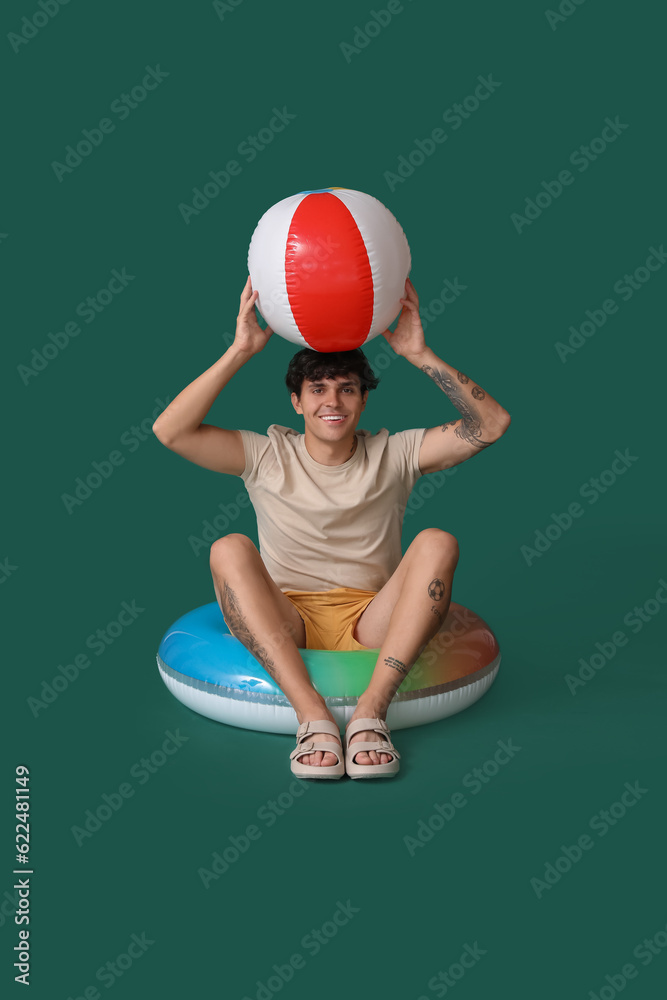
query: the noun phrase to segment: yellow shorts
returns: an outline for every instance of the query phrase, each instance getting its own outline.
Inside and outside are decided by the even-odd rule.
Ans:
[[[368,648],[357,641],[353,636],[354,629],[359,618],[378,592],[348,588],[336,588],[325,592],[296,591],[290,590],[283,592],[294,606],[304,622],[306,634],[306,649],[341,650],[363,650]]]

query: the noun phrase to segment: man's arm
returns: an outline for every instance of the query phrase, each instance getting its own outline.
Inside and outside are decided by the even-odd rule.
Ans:
[[[235,340],[222,357],[183,390],[157,418],[152,428],[158,440],[171,450],[194,463],[214,471],[240,476],[246,465],[241,431],[224,429],[202,423],[216,398],[238,370],[255,354],[262,350],[273,331],[268,327],[263,331],[258,324],[254,309],[257,293],[253,292],[248,278],[241,297],[241,306],[237,321]]]
[[[419,453],[419,466],[423,474],[439,471],[463,462],[497,440],[505,433],[511,421],[509,413],[493,398],[465,374],[453,368],[439,358],[426,346],[418,308],[418,296],[409,278],[406,282],[406,298],[400,300],[404,306],[394,333],[388,330],[383,334],[396,352],[428,375],[449,398],[462,415],[460,418],[426,430]]]
[[[462,415],[460,419],[451,420],[439,426],[429,428],[425,433],[419,453],[419,465],[423,474],[439,471],[463,462],[496,441],[505,433],[511,421],[509,413],[492,397],[463,373],[454,369],[435,355],[431,349],[427,348],[420,355],[406,357],[410,362],[426,373],[449,398]]]

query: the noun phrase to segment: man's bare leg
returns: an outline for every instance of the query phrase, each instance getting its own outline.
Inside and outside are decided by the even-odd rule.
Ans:
[[[356,640],[372,648],[380,647],[377,663],[367,689],[360,697],[351,721],[357,718],[386,718],[387,710],[398,688],[420,654],[444,623],[450,605],[452,582],[459,555],[458,544],[454,536],[439,529],[426,529],[418,534],[407,550],[396,571],[360,617],[355,630]],[[363,765],[387,763],[392,759],[389,754],[372,751],[357,754],[355,762]],[[378,741],[378,733],[361,732],[350,739],[350,747],[358,740]]]
[[[241,534],[230,534],[212,543],[210,555],[210,565],[217,599],[229,629],[262,665],[276,682],[293,706],[299,722],[327,719],[336,723],[322,697],[313,687],[298,647],[305,648],[306,640],[304,623],[295,608],[270,577],[257,549],[250,539]],[[300,763],[315,766],[331,766],[337,763],[335,755],[329,752],[317,751],[299,758]],[[330,741],[334,738],[328,734],[309,734],[309,739]]]

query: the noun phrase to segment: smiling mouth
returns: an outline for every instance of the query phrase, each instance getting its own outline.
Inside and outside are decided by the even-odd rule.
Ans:
[[[340,423],[347,417],[339,415],[327,415],[325,416],[320,416],[319,418],[326,422],[331,424]]]

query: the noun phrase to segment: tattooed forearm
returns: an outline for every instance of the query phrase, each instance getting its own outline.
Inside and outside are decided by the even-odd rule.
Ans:
[[[222,608],[225,620],[230,631],[255,657],[267,671],[274,680],[279,683],[276,666],[265,649],[256,639],[251,632],[241,610],[237,595],[226,581],[221,596]]]
[[[457,385],[453,378],[444,372],[439,371],[426,364],[420,367],[446,394],[462,415],[462,421],[454,421],[455,426],[454,433],[463,440],[482,450],[493,442],[482,439],[482,424],[477,410],[472,403],[470,394]],[[472,391],[472,396],[476,399],[482,399],[485,394],[479,387],[475,386]],[[456,376],[460,382],[465,383],[469,381],[468,377],[459,372]],[[443,425],[443,430],[453,422]]]
[[[387,657],[384,659],[384,663],[393,669],[394,669],[404,675],[407,675],[410,669],[401,661],[393,657]]]

